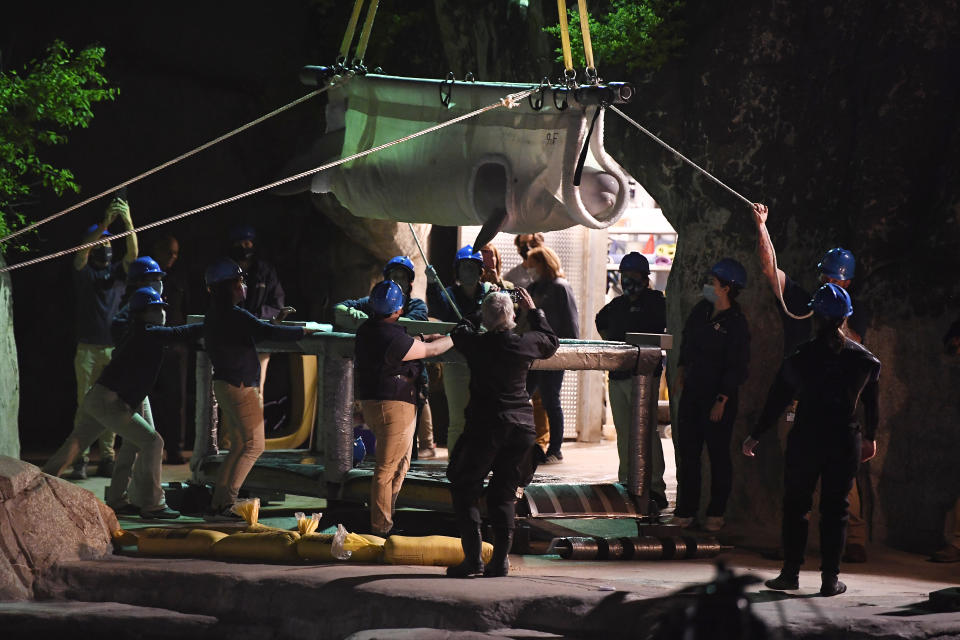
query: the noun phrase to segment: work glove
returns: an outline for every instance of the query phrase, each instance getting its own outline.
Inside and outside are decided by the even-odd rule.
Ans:
[[[462,318],[457,324],[455,328],[451,331],[451,335],[471,335],[476,333],[476,327],[468,318]]]
[[[427,265],[425,272],[428,285],[429,284],[437,284],[439,281],[435,270],[432,265]]]
[[[364,320],[368,319],[368,315],[362,311],[358,308],[349,308],[348,313],[351,318],[357,320]]]

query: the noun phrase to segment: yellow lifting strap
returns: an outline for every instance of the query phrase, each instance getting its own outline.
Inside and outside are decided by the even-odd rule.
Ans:
[[[369,40],[378,6],[380,0],[372,0],[371,5],[369,6],[366,18],[360,38],[354,61],[358,64],[362,63]]]
[[[338,62],[342,64],[347,62],[347,57],[349,53],[349,48],[352,43],[355,31],[363,5],[364,0],[355,0],[355,4],[342,41],[338,58]]]
[[[578,0],[579,13],[586,65],[587,74],[590,79],[596,79],[596,68],[594,62],[591,39],[590,37],[589,18],[586,0]]]
[[[561,44],[564,61],[565,70],[568,72],[574,72],[569,33],[566,0],[557,0],[559,19],[561,34]]]

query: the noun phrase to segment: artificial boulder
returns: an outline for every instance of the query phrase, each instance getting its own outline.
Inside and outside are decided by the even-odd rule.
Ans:
[[[0,456],[0,601],[32,599],[35,584],[47,569],[60,562],[101,558],[112,553],[111,533],[120,529],[115,514],[89,491],[71,483],[42,473],[38,467],[11,457]]]

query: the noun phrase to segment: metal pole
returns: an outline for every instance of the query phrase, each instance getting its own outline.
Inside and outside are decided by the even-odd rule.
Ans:
[[[439,287],[443,296],[456,314],[459,320],[464,319],[455,302],[440,280],[433,266],[429,262],[422,247],[418,237],[411,222],[407,224],[414,238],[420,254],[426,266],[426,269],[430,271]]]

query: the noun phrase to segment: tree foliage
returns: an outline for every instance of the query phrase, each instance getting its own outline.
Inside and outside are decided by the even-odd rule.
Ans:
[[[678,16],[685,3],[681,0],[611,0],[608,11],[599,16],[589,15],[589,25],[595,64],[623,66],[627,71],[659,69],[683,44],[683,22]],[[572,53],[575,67],[586,66],[580,26],[580,16],[578,10],[568,9],[568,18]],[[560,40],[560,24],[543,29]],[[557,60],[562,61],[562,50],[557,47]]]
[[[107,81],[100,71],[104,64],[105,49],[101,47],[88,47],[76,53],[58,39],[50,45],[42,58],[31,61],[20,74],[14,70],[0,73],[0,237],[27,223],[27,217],[22,211],[25,199],[37,188],[50,189],[59,196],[68,191],[79,192],[79,187],[71,170],[53,166],[41,157],[41,149],[67,142],[66,132],[77,127],[87,128],[93,116],[92,105],[98,102],[114,99],[118,90],[107,87]]]

